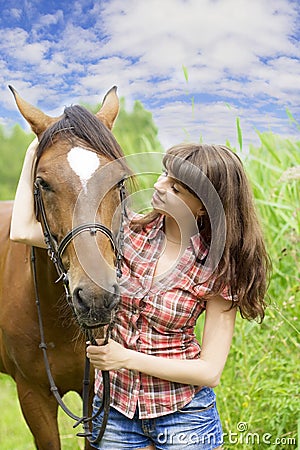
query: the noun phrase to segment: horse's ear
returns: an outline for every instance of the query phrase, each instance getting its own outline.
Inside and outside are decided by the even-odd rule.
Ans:
[[[118,87],[114,86],[107,92],[104,98],[101,109],[100,109],[96,115],[100,121],[104,123],[109,129],[112,129],[115,120],[118,114],[119,108],[119,99],[117,95],[117,88]]]
[[[22,115],[30,125],[33,132],[38,136],[48,128],[52,124],[57,121],[57,118],[53,118],[48,116],[37,108],[33,106],[20,97],[16,90],[12,86],[8,85],[13,94],[17,105],[19,110]]]

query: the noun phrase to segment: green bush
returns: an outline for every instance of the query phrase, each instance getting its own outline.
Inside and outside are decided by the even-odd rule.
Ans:
[[[0,124],[0,200],[9,200],[14,198],[15,191],[17,186],[17,182],[19,177],[26,148],[33,139],[33,133],[26,133],[19,125],[15,125],[10,132],[6,132]]]

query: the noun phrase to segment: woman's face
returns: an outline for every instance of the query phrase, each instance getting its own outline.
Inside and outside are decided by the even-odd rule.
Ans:
[[[171,173],[164,171],[157,181],[154,185],[154,193],[151,202],[153,209],[165,215],[170,215],[176,219],[176,217],[181,218],[186,214],[190,213],[195,217],[200,210],[203,210],[203,206],[200,200],[187,189],[180,182],[173,178]]]

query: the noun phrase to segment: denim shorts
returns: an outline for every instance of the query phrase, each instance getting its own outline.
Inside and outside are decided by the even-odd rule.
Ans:
[[[111,406],[107,426],[102,441],[93,447],[98,449],[109,450],[118,450],[141,449],[153,444],[157,450],[181,450],[186,447],[189,450],[212,450],[222,445],[222,429],[220,420],[216,405],[214,391],[208,387],[204,387],[195,395],[191,402],[176,412],[156,418],[150,419],[138,419],[138,412],[131,420],[112,407]],[[93,434],[92,438],[95,439],[100,428],[103,413],[93,422]],[[95,396],[94,401],[94,414],[98,409],[102,400]]]

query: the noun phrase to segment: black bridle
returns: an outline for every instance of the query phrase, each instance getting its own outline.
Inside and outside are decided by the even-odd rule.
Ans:
[[[59,245],[51,232],[47,219],[41,192],[40,185],[38,179],[34,184],[34,194],[36,217],[40,216],[40,219],[44,233],[44,237],[49,257],[54,264],[59,275],[58,281],[62,280],[65,290],[68,303],[70,303],[71,295],[69,285],[67,272],[62,261],[62,256],[67,247],[76,236],[84,232],[89,231],[91,235],[95,235],[99,231],[107,237],[110,241],[116,257],[116,274],[119,279],[122,275],[121,268],[123,241],[124,237],[123,220],[126,213],[125,208],[125,195],[124,178],[118,184],[120,194],[121,208],[121,221],[117,240],[111,230],[102,224],[98,223],[86,223],[77,226],[68,232]]]
[[[59,275],[57,282],[62,281],[65,291],[67,301],[76,317],[76,315],[72,301],[67,271],[63,265],[62,258],[64,252],[70,243],[75,237],[84,232],[90,232],[91,236],[101,231],[110,241],[116,257],[116,274],[119,279],[122,275],[121,267],[123,246],[124,240],[124,218],[126,214],[125,203],[126,194],[124,184],[124,178],[118,184],[120,194],[121,210],[121,216],[119,232],[117,238],[113,235],[112,231],[101,223],[87,223],[77,226],[68,232],[58,245],[51,231],[48,223],[41,192],[40,185],[37,179],[34,185],[34,194],[36,215],[40,218],[49,257],[54,264]],[[86,438],[93,444],[99,443],[103,436],[107,423],[110,406],[110,379],[108,371],[102,371],[103,385],[103,396],[102,403],[98,411],[93,415],[89,417],[88,410],[90,375],[90,361],[86,356],[85,363],[83,386],[83,409],[82,417],[73,414],[63,401],[53,378],[51,371],[47,353],[47,346],[45,342],[44,331],[38,287],[36,267],[35,248],[31,247],[31,260],[36,301],[37,308],[41,342],[40,347],[43,353],[44,362],[51,391],[64,412],[76,422],[73,426],[75,428],[82,423],[84,431],[76,435]],[[91,433],[89,427],[90,422],[100,415],[104,410],[102,423],[98,434],[95,439],[91,438]],[[92,333],[91,329],[84,329],[85,337],[93,345],[98,345]],[[107,344],[113,323],[109,323],[103,345]]]

